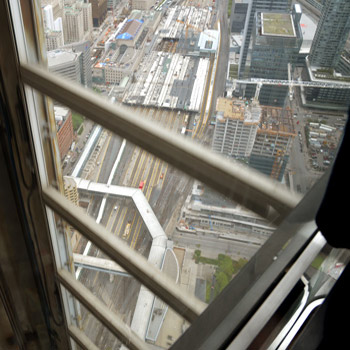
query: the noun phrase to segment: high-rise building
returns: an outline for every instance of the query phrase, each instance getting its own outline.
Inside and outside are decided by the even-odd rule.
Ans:
[[[84,32],[87,33],[91,33],[92,31],[93,26],[92,17],[92,7],[91,3],[85,2],[81,2],[80,6],[81,6],[83,13],[83,18]]]
[[[225,156],[244,161],[257,170],[279,181],[282,180],[288,161],[291,148],[295,134],[291,110],[265,106],[259,106],[256,101],[249,103],[239,100],[235,100],[224,98],[219,98],[216,107],[217,113],[215,129],[213,139],[212,148],[215,152],[223,154]]]
[[[63,16],[63,12],[64,0],[41,0],[40,2],[42,7],[44,8],[48,5],[50,5],[52,8],[53,14],[53,18],[55,19]],[[45,19],[44,20],[45,22]]]
[[[289,12],[291,0],[251,0],[248,7],[248,10],[245,22],[244,34],[241,48],[240,53],[240,58],[239,63],[238,74],[240,78],[244,78],[246,74],[246,70],[247,60],[250,61],[248,56],[251,39],[252,32],[255,25],[256,12],[265,12],[269,11],[274,12]]]
[[[55,50],[47,52],[49,70],[62,76],[73,81],[76,81],[77,83],[81,83],[80,62],[79,57],[80,59],[81,52],[76,53],[65,50]]]
[[[64,46],[63,49],[69,50],[76,53],[80,53],[79,57],[80,69],[80,83],[86,87],[92,87],[92,79],[91,56],[91,45],[90,41],[86,40],[85,41],[73,43]]]
[[[234,0],[233,3],[231,10],[230,22],[231,28],[231,32],[236,33],[241,33],[244,29],[248,8],[250,1],[251,0]]]
[[[46,47],[47,51],[57,50],[58,49],[64,45],[63,32],[61,31],[52,31],[48,30],[46,31],[45,32],[45,37]]]
[[[70,6],[65,5],[64,10],[63,22],[64,26],[64,38],[65,44],[69,43],[76,42],[83,40],[84,36],[84,17],[83,10],[74,4]]]
[[[350,1],[346,0],[329,0],[324,3],[323,9],[312,44],[309,57],[310,65],[315,66],[335,68],[340,59],[343,50],[350,31]]]
[[[300,18],[295,12],[289,13],[256,12],[256,24],[253,32],[251,36],[252,47],[249,77],[267,79],[288,80],[288,70],[297,61],[302,41],[302,37],[299,20]],[[264,105],[283,106],[287,95],[288,90],[288,86],[263,85],[259,93],[259,102]],[[245,96],[249,98],[253,97],[255,93],[255,89],[254,85],[249,85],[246,90]]]
[[[102,23],[106,17],[107,11],[107,0],[89,0],[92,6],[92,10],[93,24],[94,27],[99,27]]]
[[[43,10],[44,28],[52,30],[54,29],[54,23],[53,10],[52,5],[48,5],[43,8]]]
[[[281,181],[283,177],[288,161],[293,141],[296,135],[292,118],[292,114],[291,110],[272,107],[263,106],[261,112],[261,117],[260,126],[257,132],[255,141],[251,153],[249,161],[249,165],[257,170],[274,179]]]
[[[254,103],[247,106],[243,100],[235,100],[224,98],[218,98],[216,107],[217,113],[216,122],[212,146],[213,150],[226,156],[237,158],[248,158],[251,153],[259,125],[261,111],[259,106]]]
[[[302,96],[304,105],[322,108],[335,109],[346,109],[348,105],[350,97],[350,66],[349,56],[344,47],[349,36],[350,28],[350,2],[347,0],[326,0],[323,5],[321,16],[310,51],[309,55],[306,59],[306,68],[301,79],[319,82],[335,82],[349,85],[349,88],[332,88],[306,87],[302,91]]]

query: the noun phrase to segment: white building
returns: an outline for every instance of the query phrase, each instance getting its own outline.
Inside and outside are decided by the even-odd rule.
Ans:
[[[79,84],[81,81],[80,66],[80,61],[79,59],[81,54],[80,52],[76,53],[64,50],[56,50],[47,52],[49,70],[62,76],[65,78],[75,81]]]
[[[57,50],[58,49],[64,45],[63,32],[61,31],[51,31],[47,30],[49,31],[45,31],[45,37],[46,47],[47,51]]]
[[[215,152],[221,153],[227,156],[240,157],[249,157],[253,148],[261,116],[261,108],[257,105],[253,104],[246,106],[244,102],[239,100],[237,101],[220,97],[217,101],[217,108],[218,114],[216,120],[215,130],[213,139],[212,148]]]
[[[53,10],[52,5],[48,5],[43,8],[43,13],[44,27],[45,29],[54,30],[54,23]]]
[[[84,14],[82,9],[75,6],[65,6],[64,9],[63,25],[64,29],[64,38],[65,44],[80,41],[82,41],[84,37]]]

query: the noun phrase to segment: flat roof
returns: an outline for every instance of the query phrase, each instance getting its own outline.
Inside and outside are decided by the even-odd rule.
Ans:
[[[62,50],[52,50],[54,51],[49,51],[47,52],[48,66],[51,67],[76,61],[78,56],[78,54],[70,51]]]
[[[262,35],[278,36],[289,37],[295,37],[296,35],[292,15],[284,13],[261,13],[261,19]]]

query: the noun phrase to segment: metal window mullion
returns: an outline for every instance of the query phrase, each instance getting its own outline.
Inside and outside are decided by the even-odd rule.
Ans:
[[[73,325],[69,325],[68,328],[68,332],[71,337],[82,349],[87,350],[100,350],[86,335],[85,333],[75,326]]]
[[[55,189],[51,188],[43,188],[42,193],[44,203],[70,224],[123,268],[164,301],[171,307],[188,321],[193,322],[202,312],[205,309],[206,305],[190,294],[184,291],[172,280],[151,264],[142,256],[137,253],[119,238],[112,235],[103,226],[98,224],[81,209],[75,206]]]
[[[73,82],[67,81],[41,68],[25,64],[21,64],[22,81],[46,95],[62,103],[122,137],[123,137],[193,177],[269,220],[275,220],[279,222],[291,211],[299,201],[300,197],[288,191],[283,185],[268,178],[259,173],[241,165],[237,165],[195,143],[181,137],[147,120],[137,117],[135,113],[120,106],[113,105],[94,93]]]
[[[57,272],[59,282],[75,297],[98,319],[122,342],[131,350],[140,350],[149,349],[148,345],[116,314],[109,309],[103,302],[92,294],[82,283],[78,282],[72,274],[66,270],[60,268]]]
[[[249,321],[236,337],[227,349],[230,350],[247,349],[252,340],[255,338],[286,297],[309,266],[326,243],[325,239],[320,232],[318,232],[278,284],[265,300]]]

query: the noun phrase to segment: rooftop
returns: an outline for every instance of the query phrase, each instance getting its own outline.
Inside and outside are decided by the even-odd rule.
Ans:
[[[131,19],[129,19],[124,25],[117,36],[116,39],[130,40],[134,39],[134,38],[140,29],[143,23],[143,20]]]
[[[289,37],[296,37],[292,15],[283,13],[261,13],[261,19],[262,35],[278,36]]]
[[[47,54],[48,62],[48,66],[51,67],[72,62],[77,60],[77,59],[79,55],[80,54],[69,51],[61,50],[52,50],[54,51],[49,51]]]
[[[260,107],[254,103],[247,105],[244,101],[240,100],[236,100],[225,98],[218,98],[217,102],[217,106],[216,108],[218,112],[222,112],[224,117],[226,118],[242,120],[246,123],[250,123],[255,124],[259,123],[260,119],[261,111]],[[220,121],[220,118],[217,120]]]
[[[285,109],[274,107],[262,106],[261,113],[261,126],[258,132],[261,133],[267,132],[268,133],[276,134],[294,137],[295,135],[295,131],[293,123],[292,112],[290,109]]]

